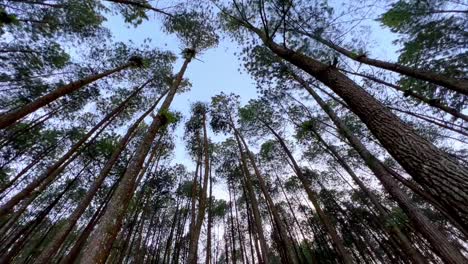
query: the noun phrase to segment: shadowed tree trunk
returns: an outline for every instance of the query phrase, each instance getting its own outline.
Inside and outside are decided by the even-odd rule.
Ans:
[[[291,162],[294,170],[296,174],[301,182],[307,194],[309,199],[313,204],[322,223],[325,227],[332,241],[337,253],[339,254],[342,261],[349,264],[353,263],[352,258],[349,254],[348,250],[345,247],[342,238],[338,234],[336,228],[333,224],[330,218],[322,209],[319,203],[317,194],[312,188],[310,183],[303,173],[302,170],[282,138],[272,127],[265,122],[259,118],[263,125],[268,128],[278,141]]]
[[[252,183],[250,173],[248,169],[246,159],[242,149],[243,149],[240,141],[235,134],[239,148],[241,165],[241,168],[243,172],[246,191],[248,198],[250,202],[254,223],[255,229],[259,239],[262,259],[264,261],[261,263],[269,264],[269,257],[268,246],[265,239],[262,221],[259,210],[258,203]]]
[[[130,100],[150,82],[150,80],[137,89],[128,97],[117,106],[114,110],[109,113],[96,125],[89,131],[76,143],[57,161],[52,165],[47,168],[47,170],[35,179],[19,192],[16,194],[0,207],[0,216],[6,214],[21,201],[27,197],[35,195],[44,189],[52,182],[53,182],[63,169],[76,157],[78,152],[88,139],[96,133],[95,137],[105,129],[110,123],[125,107]]]
[[[116,162],[127,145],[133,134],[145,117],[151,113],[165,94],[164,92],[149,109],[139,118],[136,121],[127,131],[124,137],[119,142],[108,161],[94,181],[85,196],[80,201],[78,205],[70,216],[51,240],[47,246],[43,250],[39,257],[34,262],[38,264],[47,263],[66,238],[80,217],[91,202],[93,198]]]
[[[196,264],[197,260],[198,242],[202,226],[205,216],[206,207],[207,199],[207,193],[209,177],[210,167],[209,169],[210,162],[209,145],[206,126],[206,111],[205,111],[202,118],[203,130],[203,143],[204,169],[203,186],[200,191],[199,198],[198,214],[196,220],[194,227],[191,231],[191,237],[189,246],[188,264]],[[200,181],[200,185],[202,184]]]
[[[320,97],[308,84],[308,83],[297,75],[292,73],[293,78],[302,85],[317,102],[321,108],[325,111],[330,118],[337,127],[341,135],[345,137],[362,158],[370,169],[407,215],[415,228],[418,231],[426,238],[439,256],[448,263],[464,263],[465,259],[461,254],[459,250],[454,247],[448,240],[417,207],[415,207],[407,195],[402,191],[386,168],[379,160],[372,155],[358,138],[353,134],[336,114]]]
[[[291,240],[286,231],[286,228],[276,209],[276,207],[269,193],[265,182],[256,164],[255,159],[249,149],[244,139],[238,130],[233,126],[232,127],[240,143],[242,143],[246,153],[240,148],[241,155],[246,155],[252,165],[261,190],[271,210],[275,225],[276,225],[279,233],[282,246],[287,255],[288,261],[291,263],[297,263],[296,255],[295,254],[293,244]]]
[[[57,88],[51,92],[43,96],[38,98],[16,110],[9,112],[0,115],[0,129],[6,128],[11,125],[18,120],[46,105],[85,86],[86,85],[117,72],[121,71],[128,68],[132,66],[136,66],[139,64],[137,62],[132,60],[125,64],[115,68],[96,75],[90,76],[84,79],[79,80]]]
[[[129,166],[109,203],[109,204],[96,229],[91,236],[90,240],[84,250],[79,263],[105,263],[112,246],[112,243],[117,235],[121,227],[123,219],[133,194],[135,187],[136,179],[142,167],[144,161],[158,132],[166,125],[168,121],[167,112],[181,82],[188,65],[195,54],[189,53],[186,57],[181,69],[175,78],[172,84],[168,94],[165,99],[160,108],[158,115],[154,117],[152,122],[138,146],[135,155],[130,161]]]
[[[264,32],[241,20],[242,25],[258,35],[269,49],[278,56],[308,73],[329,87],[345,101],[353,112],[364,122],[373,134],[388,151],[413,178],[429,192],[440,199],[441,203],[447,207],[453,208],[453,213],[458,215],[468,223],[468,168],[461,165],[451,157],[420,136],[377,100],[337,69],[329,66],[303,54],[279,45],[266,36]]]

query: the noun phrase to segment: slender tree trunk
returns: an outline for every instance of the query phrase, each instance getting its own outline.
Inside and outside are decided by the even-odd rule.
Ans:
[[[33,160],[26,166],[16,175],[15,175],[13,179],[9,180],[5,185],[0,188],[0,194],[2,194],[9,188],[13,185],[24,175],[33,167],[37,164],[45,157],[49,154],[50,151],[56,147],[56,145],[47,148],[33,158]]]
[[[260,30],[249,25],[245,26],[256,33],[270,50],[280,57],[308,73],[329,87],[345,101],[352,110],[367,126],[374,135],[388,151],[416,181],[420,184],[429,192],[440,199],[442,204],[447,207],[452,208],[454,213],[458,215],[468,223],[468,168],[461,165],[451,157],[420,136],[413,130],[362,88],[336,69],[303,54],[278,45],[270,39]]]
[[[211,257],[212,249],[211,251],[212,237],[212,216],[213,193],[213,182],[211,173],[212,169],[211,163],[210,166],[209,187],[209,196],[208,211],[207,232],[207,238],[206,251],[205,264],[211,264]]]
[[[67,254],[58,260],[60,264],[71,264],[75,263],[81,250],[92,231],[94,227],[102,216],[109,201],[118,185],[119,181],[118,179],[112,186],[108,193],[107,193],[103,203],[100,205],[94,214],[81,233],[77,240]]]
[[[337,253],[339,254],[341,258],[344,263],[352,263],[352,259],[344,245],[342,238],[338,234],[336,228],[326,213],[322,210],[318,200],[318,196],[312,188],[310,183],[303,173],[289,149],[280,135],[270,126],[265,122],[261,121],[270,131],[275,137],[281,145],[283,150],[287,155],[290,160],[297,175],[305,189],[309,199],[314,206],[320,219],[324,225],[333,243]]]
[[[79,80],[57,88],[53,91],[37,99],[14,111],[5,113],[0,116],[0,129],[6,128],[14,123],[18,120],[46,105],[57,99],[69,94],[83,87],[88,84],[117,72],[121,71],[132,66],[136,66],[134,62],[128,62],[128,63],[107,71]]]
[[[252,221],[252,213],[249,202],[249,199],[246,199],[246,210],[248,225],[250,233],[250,239],[252,244],[252,233],[253,235],[253,241],[258,261],[256,262],[254,261],[254,257],[252,253],[252,263],[261,263],[265,263],[262,259],[262,254],[259,247],[257,242],[258,240],[258,236]],[[245,186],[246,184],[242,180],[241,178],[244,196],[247,198],[248,196]]]
[[[17,204],[24,199],[41,191],[37,189],[41,184],[43,190],[49,184],[56,179],[56,178],[65,167],[66,162],[70,163],[77,156],[76,154],[82,146],[96,131],[101,130],[93,137],[95,137],[105,129],[110,123],[124,108],[131,99],[149,83],[149,81],[137,89],[128,97],[123,101],[113,110],[108,114],[76,143],[57,161],[52,165],[42,174],[30,183],[28,185],[0,207],[0,216],[8,213]]]
[[[232,252],[232,264],[236,264],[237,262],[237,250],[236,245],[234,220],[233,207],[233,202],[231,193],[231,189],[229,186],[231,184],[227,183],[228,185],[229,199],[229,216],[231,217],[227,218],[230,220],[230,237],[232,244],[231,250]]]
[[[271,209],[274,221],[278,229],[279,233],[281,237],[281,242],[286,253],[289,259],[290,263],[297,263],[297,260],[295,256],[294,249],[293,245],[291,240],[287,234],[284,224],[277,211],[274,203],[269,193],[262,175],[256,164],[255,159],[252,154],[249,150],[247,145],[244,139],[238,130],[233,127],[236,134],[240,141],[243,145],[247,153],[247,157],[252,165],[261,190]],[[241,153],[242,155],[242,149],[240,149]]]
[[[124,137],[119,142],[116,148],[103,168],[90,187],[88,191],[65,223],[60,228],[60,229],[50,241],[47,247],[44,248],[41,253],[35,261],[35,263],[40,264],[48,263],[49,260],[57,250],[66,238],[80,217],[89,205],[109,173],[116,162],[127,145],[129,141],[141,122],[143,121],[145,117],[151,113],[165,94],[164,92],[149,109],[139,118],[136,121],[127,131]]]
[[[464,263],[465,259],[461,254],[447,239],[418,208],[414,206],[409,198],[399,187],[394,180],[392,176],[379,160],[372,155],[357,137],[352,134],[352,133],[335,113],[305,81],[295,74],[294,77],[311,95],[330,118],[337,127],[340,133],[347,138],[350,143],[363,159],[367,165],[373,172],[380,181],[384,187],[398,203],[405,213],[406,213],[416,229],[429,241],[436,252],[442,259],[448,263]]]
[[[302,31],[299,33],[306,35],[355,61],[402,74],[407,76],[426,81],[442,86],[443,86],[456,92],[468,95],[468,81],[461,79],[453,78],[432,72],[418,69],[403,65],[370,58],[363,54],[356,54],[317,35],[315,35]]]
[[[340,71],[354,75],[366,78],[377,83],[379,83],[392,88],[396,90],[404,93],[404,96],[410,96],[428,105],[439,109],[457,118],[459,118],[465,121],[468,121],[468,116],[455,109],[444,104],[440,100],[434,99],[429,99],[411,90],[405,89],[397,85],[384,81],[373,76],[368,75],[355,72],[348,71],[340,68]]]
[[[185,60],[180,71],[172,84],[168,94],[160,109],[159,113],[153,120],[142,140],[137,148],[136,155],[131,159],[129,167],[125,173],[122,180],[114,194],[97,228],[93,233],[87,245],[79,262],[84,264],[91,263],[104,263],[112,247],[112,243],[120,229],[127,209],[134,191],[136,178],[140,171],[146,156],[148,153],[156,135],[162,127],[166,125],[168,121],[166,114],[181,82],[187,67],[193,56],[188,55]]]
[[[332,155],[351,177],[353,180],[366,195],[367,197],[378,211],[381,222],[387,222],[390,217],[387,210],[384,208],[376,196],[371,192],[354,172],[348,164],[335,148],[327,143],[315,129],[313,132],[319,141]],[[396,237],[400,243],[399,243],[402,248],[408,255],[413,263],[425,264],[425,259],[415,247],[413,247],[410,241],[406,235],[401,231],[399,227],[392,223],[389,228],[392,235]]]
[[[9,263],[19,253],[21,249],[27,241],[27,240],[31,238],[31,235],[42,222],[50,212],[58,203],[62,198],[71,188],[78,179],[89,163],[84,165],[83,169],[72,179],[52,202],[46,208],[39,212],[39,213],[34,220],[26,225],[15,235],[11,241],[13,247],[7,252],[8,247],[3,249],[7,254],[3,255],[0,259],[0,263]],[[12,243],[18,240],[14,245]]]
[[[205,216],[207,197],[208,182],[209,180],[210,166],[209,145],[206,126],[206,112],[202,116],[203,132],[203,146],[204,154],[203,152],[204,160],[204,171],[203,186],[200,191],[199,200],[198,213],[195,226],[191,231],[193,235],[191,237],[189,247],[189,251],[188,260],[189,264],[196,264],[197,260],[198,242],[202,226]],[[200,181],[200,185],[202,184]]]
[[[241,167],[243,171],[245,185],[248,197],[250,202],[253,215],[253,219],[255,224],[255,229],[259,239],[262,259],[264,264],[269,264],[269,255],[268,248],[264,234],[264,232],[257,199],[252,185],[251,178],[247,165],[246,159],[244,153],[243,155],[242,146],[240,140],[236,137],[239,148],[240,153]]]

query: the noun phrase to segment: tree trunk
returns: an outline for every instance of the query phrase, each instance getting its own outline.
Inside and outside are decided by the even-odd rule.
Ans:
[[[390,216],[387,211],[382,205],[376,196],[369,190],[355,173],[344,159],[333,146],[329,145],[321,136],[315,129],[313,132],[316,136],[319,141],[332,155],[351,177],[353,180],[359,187],[367,196],[367,197],[378,211],[380,220],[383,223],[388,222]],[[389,228],[390,233],[397,238],[397,240],[402,248],[408,255],[411,259],[413,263],[423,264],[426,262],[424,258],[416,248],[412,246],[410,241],[406,235],[401,231],[399,227],[392,223]]]
[[[107,162],[99,174],[95,179],[87,192],[65,223],[60,228],[60,229],[50,241],[48,245],[42,251],[42,252],[35,261],[35,263],[40,264],[48,263],[50,259],[58,249],[73,228],[76,223],[91,202],[100,187],[116,162],[127,145],[133,134],[145,117],[150,114],[157,105],[165,93],[163,93],[149,109],[139,118],[136,121],[127,131],[124,137],[119,142],[116,148]]]
[[[352,133],[335,113],[305,81],[295,74],[293,76],[311,95],[315,99],[319,105],[327,114],[337,127],[339,131],[350,143],[363,159],[367,165],[373,172],[385,188],[397,202],[410,219],[416,229],[429,241],[436,252],[446,263],[464,263],[465,259],[461,254],[447,239],[430,221],[418,208],[414,206],[409,198],[398,186],[392,176],[379,160],[372,155],[358,138],[352,134]]]
[[[57,88],[53,91],[27,104],[16,110],[9,112],[0,115],[0,129],[3,129],[11,125],[20,119],[57,99],[69,94],[95,81],[135,65],[135,62],[129,62],[125,64],[110,70],[79,80]]]
[[[238,130],[233,127],[235,132],[235,133],[244,147],[248,158],[254,169],[255,174],[259,184],[261,190],[271,210],[273,216],[274,222],[279,232],[281,239],[282,246],[286,253],[288,257],[289,263],[297,263],[297,261],[292,242],[287,233],[284,224],[277,211],[276,206],[273,201],[269,193],[262,175],[256,164],[255,159],[252,154],[249,150],[247,145],[244,139]],[[240,147],[241,156],[243,152]]]
[[[468,81],[461,79],[453,78],[432,72],[418,69],[396,63],[392,63],[380,60],[369,58],[363,54],[356,54],[317,35],[314,35],[300,30],[300,33],[308,36],[355,61],[388,70],[418,79],[430,82],[438,85],[443,86],[456,92],[468,95]]]
[[[248,197],[250,202],[253,215],[253,219],[255,224],[255,229],[259,239],[262,259],[264,264],[269,264],[269,255],[268,248],[264,234],[264,232],[257,199],[253,187],[245,156],[243,153],[242,146],[240,141],[236,135],[237,142],[239,147],[241,164],[241,168],[243,172],[245,185]]]
[[[441,202],[445,206],[453,209],[453,213],[457,214],[468,223],[468,168],[461,165],[445,153],[437,148],[433,144],[421,137],[413,130],[362,88],[337,70],[301,53],[282,47],[266,37],[264,33],[257,28],[249,27],[250,30],[254,31],[275,54],[305,71],[329,87],[345,101],[352,110],[367,126],[374,135],[388,151],[417,182],[436,197],[440,198]]]
[[[186,69],[193,56],[187,56],[181,69],[171,86],[169,92],[162,105],[158,114],[154,119],[137,148],[136,154],[131,160],[128,168],[123,177],[121,182],[117,188],[97,228],[93,233],[84,251],[79,263],[104,263],[112,247],[112,243],[120,229],[127,209],[134,191],[136,178],[141,170],[144,160],[150,149],[156,135],[162,127],[166,125],[168,121],[166,114],[181,82]]]
[[[210,164],[209,190],[209,198],[208,211],[207,232],[207,238],[206,253],[205,264],[211,264],[211,252],[212,252],[211,248],[212,240],[211,235],[212,237],[212,230],[211,232],[212,226],[212,211],[213,195],[212,191],[213,183],[212,179],[211,170],[212,166]]]
[[[202,120],[203,127],[203,131],[204,169],[203,187],[201,188],[199,196],[199,200],[198,213],[195,226],[191,231],[193,235],[191,237],[189,247],[188,264],[196,264],[197,260],[198,242],[202,226],[205,216],[207,197],[208,182],[209,180],[210,166],[209,145],[206,126],[206,113],[204,113]],[[200,185],[202,184],[200,181]]]
[[[354,75],[366,78],[377,83],[379,83],[392,88],[398,91],[403,92],[405,97],[409,96],[413,97],[422,102],[428,105],[439,109],[447,113],[452,115],[457,118],[459,118],[465,121],[468,121],[468,116],[453,108],[443,104],[443,103],[436,99],[429,99],[411,90],[405,89],[399,86],[382,80],[372,76],[355,72],[348,71],[340,68],[340,71]]]
[[[123,101],[113,110],[109,113],[96,125],[89,131],[76,143],[57,161],[52,165],[42,174],[31,182],[27,186],[14,196],[7,202],[0,207],[0,216],[8,213],[16,205],[22,200],[29,196],[42,190],[35,189],[41,185],[42,185],[42,189],[46,188],[60,173],[65,167],[65,163],[69,163],[78,156],[76,154],[82,146],[96,131],[101,130],[93,137],[95,137],[105,129],[110,123],[124,108],[129,101],[151,81],[148,81],[137,89],[128,97]]]
[[[336,228],[333,224],[328,215],[322,210],[318,200],[318,196],[312,188],[310,183],[302,172],[302,170],[282,138],[274,129],[261,119],[261,122],[266,126],[275,137],[290,160],[293,166],[295,172],[302,184],[307,194],[310,201],[312,202],[321,221],[325,227],[330,237],[337,252],[344,263],[352,264],[352,259],[344,245],[342,238],[338,234]]]

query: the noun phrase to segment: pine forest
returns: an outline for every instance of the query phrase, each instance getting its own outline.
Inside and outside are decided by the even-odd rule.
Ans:
[[[306,264],[385,264],[468,264],[468,0],[0,0],[0,264],[118,264],[122,263],[151,264]]]

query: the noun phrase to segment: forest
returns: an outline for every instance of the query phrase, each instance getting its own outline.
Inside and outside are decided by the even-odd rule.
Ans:
[[[468,2],[464,0],[7,0],[0,0],[0,263],[66,264],[123,263],[175,264],[336,263],[468,264]]]

